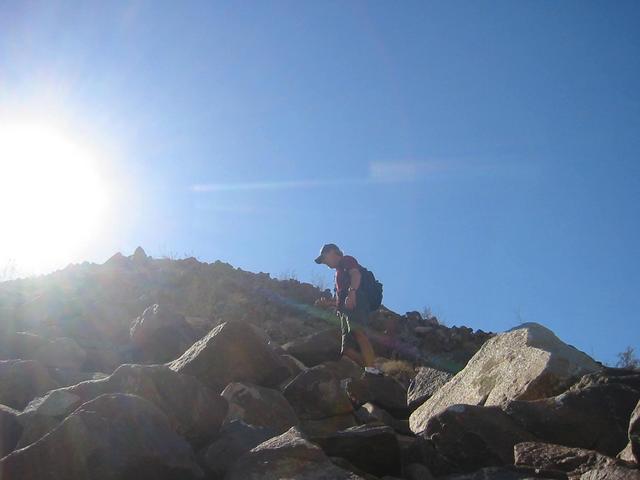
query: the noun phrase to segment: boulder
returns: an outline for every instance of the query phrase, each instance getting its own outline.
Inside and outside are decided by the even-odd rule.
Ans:
[[[338,360],[340,355],[341,343],[341,331],[337,328],[331,328],[302,337],[289,342],[283,345],[283,349],[289,354],[295,357],[309,367],[318,365],[326,361],[334,360]]]
[[[202,472],[195,462],[195,457],[189,444],[172,431],[166,416],[149,401],[133,395],[113,394],[103,395],[82,405],[49,434],[27,447],[13,452],[0,461],[0,478],[19,478],[23,480],[83,480],[88,478],[99,480],[152,478],[156,480],[181,478],[185,479],[202,478]]]
[[[205,337],[198,341],[179,358],[170,363],[170,368],[177,372],[196,377],[203,383],[217,392],[221,392],[230,382],[247,382],[262,386],[273,387],[288,378],[289,370],[280,356],[251,328],[244,322],[235,321],[223,323],[212,330]]]
[[[279,391],[246,383],[235,382],[228,385],[221,394],[228,401],[229,407],[224,423],[226,424],[236,420],[240,420],[249,425],[268,428],[280,434],[299,423],[295,412],[289,403]]]
[[[515,445],[514,450],[515,465],[529,467],[536,469],[551,471],[564,472],[569,478],[578,478],[584,473],[591,470],[606,467],[617,464],[616,460],[591,450],[581,449],[546,443],[532,442],[526,442]]]
[[[415,410],[427,400],[437,391],[452,378],[452,374],[447,372],[429,367],[420,367],[416,376],[411,382],[407,394],[407,403],[408,407],[411,412]]]
[[[33,443],[52,430],[70,413],[83,403],[82,398],[63,389],[49,391],[45,396],[32,400],[19,417],[20,423],[24,426],[24,430],[17,445],[18,448],[23,448]]]
[[[354,404],[359,405],[369,402],[382,407],[394,416],[398,418],[408,418],[407,397],[407,391],[395,378],[384,375],[377,375],[365,373],[358,378],[345,382],[347,393]]]
[[[52,379],[45,367],[35,360],[8,360],[4,361],[0,361],[0,403],[16,409],[21,410],[34,398],[50,390],[57,388],[58,384]]]
[[[364,369],[355,362],[347,357],[339,358],[341,359],[322,362],[325,367],[333,373],[336,378],[340,380],[353,379],[359,379],[364,373]]]
[[[356,467],[376,476],[393,475],[400,475],[400,451],[394,431],[390,427],[384,426],[361,425],[337,432],[330,435],[309,438],[312,442],[320,446],[328,456],[345,458]]]
[[[1,458],[13,451],[16,446],[22,432],[22,427],[18,420],[18,414],[19,412],[4,405],[0,405],[0,458]]]
[[[636,469],[633,469],[620,466],[605,466],[607,467],[598,468],[584,473],[580,478],[580,480],[640,480],[640,471]]]
[[[397,432],[407,435],[412,435],[407,420],[398,420],[385,410],[369,402],[366,403],[356,410],[355,415],[359,422],[363,424],[380,424],[388,426],[392,428]]]
[[[538,472],[524,468],[512,466],[506,466],[502,467],[489,467],[481,469],[471,473],[459,474],[454,474],[437,478],[440,480],[526,480],[538,480],[553,479],[564,480],[567,476],[558,475],[553,472]]]
[[[582,389],[573,389],[555,397],[533,401],[513,401],[506,408],[506,412],[523,428],[531,432],[545,442],[597,451],[608,456],[615,456],[624,448],[628,440],[627,434],[629,418],[640,397],[640,392],[622,384],[612,383],[595,385]]]
[[[206,443],[217,433],[227,413],[227,401],[192,377],[181,375],[162,365],[122,365],[110,376],[103,380],[83,382],[77,385],[61,389],[66,393],[80,398],[80,404],[107,393],[125,393],[138,395],[150,401],[166,414],[173,429],[193,444],[198,446]],[[39,417],[48,416],[60,419],[72,412],[76,405],[70,403],[67,409],[60,408],[48,415],[43,411],[49,402],[38,399],[25,409],[25,423],[31,417]]]
[[[207,471],[217,478],[222,478],[229,468],[244,454],[261,443],[279,434],[271,429],[247,424],[239,420],[235,420],[222,427],[219,437],[211,444],[200,453],[201,461]]]
[[[0,339],[0,359],[5,359],[9,360],[14,359],[30,360],[34,359],[36,351],[41,347],[47,343],[46,339],[32,332],[6,332]]]
[[[326,417],[321,419],[304,419],[300,420],[299,430],[309,438],[332,434],[339,431],[356,426],[359,424],[354,412],[330,417]]]
[[[316,420],[350,413],[354,410],[350,400],[337,378],[330,369],[322,364],[302,372],[284,387],[283,394],[295,411],[301,420]]]
[[[624,450],[620,453],[619,458],[626,461],[638,464],[640,461],[640,400],[631,415],[628,430],[628,434],[629,442]]]
[[[489,339],[472,358],[464,369],[456,375],[425,402],[411,415],[411,427],[414,432],[418,433],[424,429],[429,419],[441,411],[454,404],[484,405],[504,405],[512,400],[534,400],[559,394],[582,375],[600,370],[601,366],[588,356],[558,339],[550,330],[536,323],[526,323],[512,330]]]
[[[270,439],[257,446],[245,454],[239,459],[225,476],[225,480],[273,480],[282,479],[315,480],[329,479],[342,480],[358,480],[362,478],[351,472],[342,469],[333,464],[324,453],[321,448],[307,440],[297,428],[293,427],[291,429],[279,436]]]
[[[432,472],[437,475],[459,472],[471,472],[484,467],[501,466],[513,464],[514,460],[513,447],[519,443],[536,440],[534,436],[517,425],[498,406],[484,407],[471,405],[454,405],[431,418],[422,433],[434,445],[436,454],[444,460],[429,466]]]
[[[154,304],[146,308],[143,313],[132,322],[130,330],[131,341],[134,348],[134,360],[143,363],[164,363],[176,359],[181,355],[198,339],[198,335],[191,325],[187,322],[184,316],[177,313],[167,305]]]
[[[46,342],[34,353],[34,360],[38,361],[43,365],[50,368],[57,368],[71,370],[81,370],[86,357],[86,353],[84,349],[80,347],[76,341],[70,338],[56,338]]]

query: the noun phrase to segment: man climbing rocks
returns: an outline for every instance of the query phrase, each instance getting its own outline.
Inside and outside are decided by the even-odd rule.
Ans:
[[[365,330],[369,324],[369,315],[371,311],[378,308],[382,292],[382,287],[369,271],[360,266],[354,257],[345,254],[334,244],[325,244],[322,248],[319,255],[314,261],[318,264],[324,264],[335,270],[335,306],[341,322],[342,336],[341,354],[350,358],[363,367],[368,373],[381,374],[379,370],[373,366],[375,358],[374,351]],[[371,298],[371,292],[376,283],[379,285],[379,300]],[[325,306],[332,303],[332,299],[322,299],[319,304]],[[374,286],[364,284],[363,277],[363,271],[367,276],[366,281],[373,282]]]

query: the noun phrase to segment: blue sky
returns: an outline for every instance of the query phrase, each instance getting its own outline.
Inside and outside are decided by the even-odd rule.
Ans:
[[[373,270],[385,285],[385,304],[399,313],[428,306],[447,323],[501,332],[523,321],[536,321],[551,327],[562,339],[609,363],[629,344],[640,350],[640,246],[640,4],[634,1],[300,2],[4,2],[0,2],[0,114],[43,118],[102,148],[102,167],[111,184],[111,209],[103,231],[63,260],[102,262],[117,250],[129,254],[140,244],[152,255],[187,254],[208,261],[219,259],[248,270],[281,274],[294,272],[300,280],[332,279],[328,270],[311,262],[323,242],[335,242]]]

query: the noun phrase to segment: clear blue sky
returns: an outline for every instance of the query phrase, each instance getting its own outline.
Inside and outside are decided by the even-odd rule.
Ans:
[[[75,260],[103,261],[118,249],[128,255],[140,244],[153,256],[188,253],[207,261],[219,259],[248,270],[277,274],[294,271],[299,279],[331,278],[327,269],[311,262],[323,242],[335,242],[373,270],[385,285],[385,304],[400,312],[428,306],[449,324],[500,331],[527,320],[547,324],[564,340],[609,363],[627,344],[640,348],[640,7],[638,1],[508,1],[376,2],[344,1],[174,2],[0,2],[0,100],[4,114],[27,111],[62,119],[77,134],[109,147],[109,168],[117,186],[107,235],[93,239]]]

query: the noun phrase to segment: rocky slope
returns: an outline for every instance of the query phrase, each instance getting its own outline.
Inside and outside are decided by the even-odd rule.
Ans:
[[[222,262],[204,263],[193,260],[152,259],[139,247],[132,256],[115,255],[103,265],[75,264],[50,276],[0,283],[0,479],[266,479],[401,478],[408,479],[639,478],[640,372],[606,368],[562,341],[540,324],[525,324],[498,335],[464,328],[447,328],[412,311],[401,316],[383,307],[372,316],[371,333],[385,376],[369,375],[350,360],[338,358],[340,336],[334,314],[313,305],[325,293],[308,284],[242,271]]]

